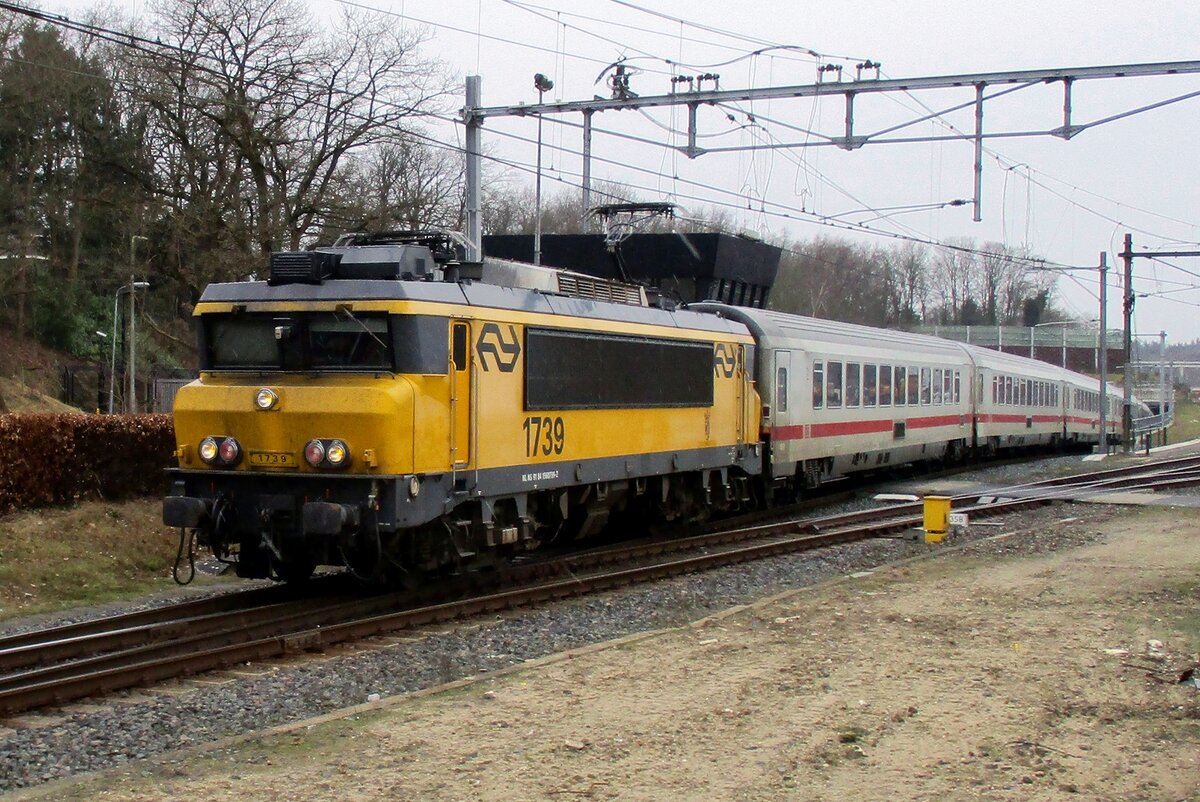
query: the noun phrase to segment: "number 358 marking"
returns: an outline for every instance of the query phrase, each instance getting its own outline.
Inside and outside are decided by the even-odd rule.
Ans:
[[[547,417],[534,416],[525,418],[523,425],[526,442],[526,457],[534,457],[540,455],[545,456],[562,454],[565,443],[565,425],[562,417]]]

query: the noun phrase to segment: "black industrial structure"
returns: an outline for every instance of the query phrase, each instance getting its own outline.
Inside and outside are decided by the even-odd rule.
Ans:
[[[782,249],[754,239],[717,233],[640,233],[627,236],[617,247],[628,279],[658,290],[664,299],[682,302],[713,300],[740,306],[765,308],[778,271]],[[541,239],[541,263],[608,279],[621,278],[615,255],[607,249],[605,236],[600,234],[543,235]],[[483,251],[488,257],[530,262],[534,251],[534,237],[527,235],[488,235],[483,237]]]

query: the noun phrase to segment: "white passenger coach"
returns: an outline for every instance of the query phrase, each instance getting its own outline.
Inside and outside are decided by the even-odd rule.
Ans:
[[[835,476],[919,461],[957,460],[969,451],[988,453],[1017,448],[1099,442],[1099,387],[1096,379],[1042,362],[944,339],[755,309],[707,302],[689,305],[690,310],[719,314],[746,325],[757,343],[756,376],[763,405],[764,440],[769,443],[771,470],[775,478],[793,477],[810,487]],[[1120,424],[1120,388],[1108,385],[1110,442]]]

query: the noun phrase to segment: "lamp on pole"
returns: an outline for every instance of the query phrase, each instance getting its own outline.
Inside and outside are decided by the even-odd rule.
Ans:
[[[129,298],[129,314],[128,318],[129,334],[129,354],[128,377],[129,382],[128,411],[132,414],[137,414],[136,377],[135,300],[135,289],[149,287],[149,283],[144,281],[140,282],[135,281],[136,259],[136,244],[138,240],[146,241],[146,237],[138,235],[131,235],[130,242],[130,268],[131,274]]]
[[[542,131],[542,115],[538,114],[538,119],[535,194],[535,225],[533,262],[536,266],[541,264],[541,231],[542,225],[541,202]],[[543,96],[546,91],[550,91],[554,85],[553,81],[542,73],[536,73],[534,77],[534,86],[539,96],[539,107],[543,102]]]
[[[113,325],[111,343],[110,383],[108,401],[108,413],[113,415],[114,409],[116,365],[116,356],[118,344],[118,333],[120,309],[119,303],[121,294],[129,292],[131,295],[133,290],[148,288],[150,282],[140,281],[124,285],[117,289],[114,295],[113,318]],[[130,349],[131,356],[134,349]]]

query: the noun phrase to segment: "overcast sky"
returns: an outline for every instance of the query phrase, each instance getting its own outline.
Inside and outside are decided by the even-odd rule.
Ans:
[[[356,4],[388,12],[396,25],[424,25],[430,37],[424,54],[441,58],[459,75],[481,74],[484,106],[537,102],[532,76],[539,71],[556,81],[546,100],[579,100],[610,93],[597,79],[604,67],[624,57],[635,72],[629,88],[643,96],[670,92],[670,74],[719,73],[721,89],[814,83],[818,63],[844,64],[846,80],[861,60],[878,61],[886,78],[1200,59],[1200,4],[1193,0],[1157,0],[1136,6],[1114,0],[859,0],[853,3],[750,0],[657,0],[569,2],[565,0],[355,0]],[[973,196],[973,146],[968,141],[870,146],[850,152],[830,147],[705,155],[692,161],[670,148],[597,133],[593,177],[630,185],[644,198],[676,201],[693,212],[715,201],[738,211],[739,226],[749,231],[803,238],[841,232],[811,220],[812,214],[852,223],[870,220],[877,229],[940,242],[958,236],[1025,246],[1055,264],[1096,265],[1103,250],[1110,261],[1109,325],[1120,326],[1119,258],[1122,236],[1132,231],[1136,249],[1200,249],[1200,148],[1197,144],[1200,96],[1088,130],[1069,141],[1051,137],[989,140],[985,146],[982,222],[972,222],[970,205],[912,212],[903,209]],[[805,140],[796,127],[839,134],[845,111],[840,96],[821,99],[760,101],[701,113],[702,147]],[[1135,329],[1138,333],[1166,330],[1173,343],[1200,337],[1200,282],[1200,258],[1135,261],[1135,291],[1174,293],[1138,299]],[[1074,121],[1084,122],[1199,90],[1200,75],[1082,81],[1073,90]],[[986,105],[985,130],[1049,129],[1062,124],[1062,88],[1056,85],[1022,90]],[[936,110],[974,99],[972,89],[861,97],[854,111],[862,133],[926,114],[920,103]],[[682,109],[598,114],[594,126],[666,144],[682,145],[686,116]],[[544,174],[548,191],[579,185],[580,132],[548,120],[545,127]],[[533,119],[490,119],[484,129],[485,146],[496,155],[532,168],[536,157]],[[1059,283],[1061,304],[1088,320],[1098,316],[1096,272],[1079,272]],[[947,135],[946,121],[967,132],[974,128],[971,110],[906,128],[904,136]],[[748,56],[768,44],[793,45],[825,55],[819,61],[793,49]],[[116,6],[139,17],[147,12],[145,2],[129,0]],[[318,15],[339,8],[338,0],[309,0]],[[43,7],[78,11],[88,3],[73,0]],[[510,169],[509,180],[533,182],[529,174]]]

